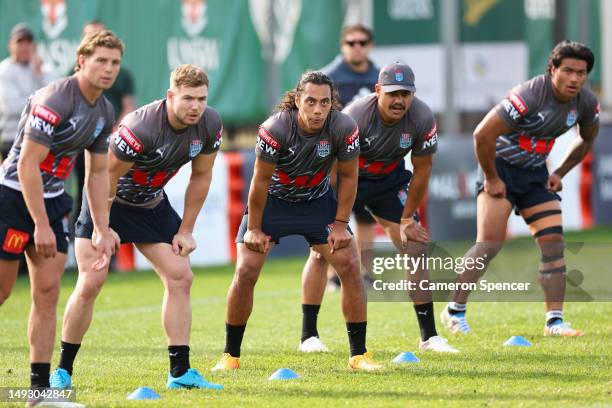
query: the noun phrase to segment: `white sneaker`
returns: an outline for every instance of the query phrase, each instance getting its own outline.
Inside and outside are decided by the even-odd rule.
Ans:
[[[584,335],[584,332],[581,330],[574,329],[571,327],[571,323],[561,321],[557,323],[550,326],[545,325],[544,330],[544,336],[574,337],[579,337]]]
[[[467,334],[471,332],[471,330],[466,320],[465,312],[454,314],[450,314],[448,310],[448,305],[446,305],[440,315],[441,322],[450,332],[454,333],[463,334]]]
[[[420,351],[430,351],[452,353],[458,353],[459,351],[448,344],[448,341],[444,338],[440,336],[434,336],[425,341],[420,341],[419,346]]]
[[[308,353],[313,352],[328,352],[330,351],[321,341],[318,337],[313,336],[300,343],[298,350],[304,352]]]

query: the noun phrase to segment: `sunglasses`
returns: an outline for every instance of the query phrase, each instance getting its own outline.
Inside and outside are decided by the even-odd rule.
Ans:
[[[364,47],[370,43],[370,40],[358,40],[348,41],[349,40],[343,42],[349,46],[349,47],[353,47],[357,44],[358,44],[362,47]]]

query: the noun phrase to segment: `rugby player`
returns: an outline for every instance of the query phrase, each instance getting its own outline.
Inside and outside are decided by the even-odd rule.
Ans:
[[[56,310],[60,288],[60,279],[64,270],[69,242],[68,215],[72,207],[72,199],[64,190],[65,181],[71,173],[77,155],[85,149],[86,169],[86,194],[92,204],[92,226],[96,231],[96,238],[88,243],[90,253],[87,268],[97,271],[106,269],[117,242],[109,228],[107,154],[109,136],[112,130],[114,115],[112,106],[101,93],[111,87],[119,71],[123,48],[121,40],[109,30],[83,37],[77,51],[76,74],[56,81],[34,93],[29,99],[20,120],[16,139],[0,171],[0,276],[2,300],[8,296],[17,272],[19,255],[25,251],[30,278],[32,303],[28,324],[32,388],[49,387],[49,373],[56,328]]]
[[[423,251],[422,245],[429,239],[426,231],[419,223],[415,213],[427,190],[432,167],[433,155],[437,148],[437,127],[433,113],[425,103],[414,95],[416,90],[414,73],[408,65],[396,62],[384,67],[380,70],[375,92],[356,100],[342,111],[357,121],[360,131],[359,176],[357,194],[353,209],[358,226],[365,220],[372,218],[381,225],[399,251],[417,256]],[[312,251],[303,272],[302,299],[303,318],[301,342],[298,349],[304,352],[323,352],[328,350],[318,337],[317,318],[325,288],[324,272],[328,263]],[[410,292],[412,298],[421,336],[419,347],[422,351],[457,352],[436,330],[431,291],[419,290]],[[409,280],[416,282],[429,279],[425,267],[408,273]],[[404,158],[410,152],[413,172],[406,169]],[[363,237],[357,236],[360,246],[372,245],[372,241],[363,241]],[[365,258],[362,263],[368,268]]]
[[[166,384],[168,388],[199,388],[222,389],[220,385],[207,382],[198,371],[190,367],[189,352],[189,340],[192,320],[190,294],[193,277],[188,255],[197,247],[192,235],[195,222],[206,198],[212,177],[212,167],[222,139],[222,123],[219,115],[212,107],[207,107],[208,77],[201,69],[193,65],[182,65],[173,70],[165,99],[152,102],[127,115],[113,134],[108,155],[110,192],[107,197],[110,206],[110,225],[118,234],[122,242],[134,243],[136,247],[148,260],[162,281],[165,289],[162,310],[162,321],[167,340],[170,366]],[[70,386],[74,360],[92,319],[94,302],[107,277],[108,268],[95,269],[90,266],[96,255],[91,246],[97,235],[93,226],[91,210],[85,196],[76,228],[76,254],[79,271],[79,277],[74,291],[69,298],[64,317],[59,367],[52,373],[51,387],[66,388]],[[182,166],[190,161],[192,168],[190,180],[185,192],[185,204],[182,220],[171,206],[163,188]]]
[[[546,311],[544,336],[583,336],[583,331],[572,328],[564,321],[563,306],[566,281],[566,269],[564,257],[564,241],[559,193],[562,189],[562,178],[584,158],[591,148],[598,133],[599,105],[596,97],[585,85],[594,64],[594,55],[588,47],[580,43],[565,41],[556,45],[550,54],[545,74],[537,76],[512,89],[504,99],[486,115],[474,132],[475,149],[483,175],[477,186],[477,242],[464,257],[481,257],[489,263],[502,247],[506,234],[507,222],[513,208],[523,217],[540,250],[539,279],[545,295]],[[441,320],[450,331],[458,333],[469,333],[470,329],[465,316],[469,290],[459,290],[454,293],[454,299],[442,310]],[[550,173],[545,164],[556,138],[578,125],[578,135],[560,166]],[[469,268],[456,279],[460,282],[476,282],[485,271],[486,267],[481,269]]]
[[[372,31],[360,23],[343,27],[340,39],[340,47],[341,53],[328,65],[320,70],[333,81],[339,92],[339,100],[342,107],[346,107],[350,102],[373,92],[378,79],[379,68],[370,60],[369,55],[373,48],[374,40]],[[362,239],[369,242],[373,241],[375,236],[375,220],[368,214],[355,215],[360,218],[354,235],[358,241]],[[331,292],[340,290],[340,281],[333,268],[329,267],[328,272],[327,290]],[[332,171],[331,182],[335,186],[335,175]],[[368,275],[363,275],[366,280]]]
[[[359,141],[358,128],[354,120],[337,110],[337,94],[330,79],[324,73],[311,71],[303,74],[295,89],[285,94],[275,113],[260,126],[256,148],[257,157],[246,210],[236,239],[238,256],[234,278],[228,292],[226,318],[226,343],[223,356],[213,370],[237,369],[240,365],[240,350],[245,328],[253,306],[254,287],[269,251],[282,237],[294,234],[303,236],[312,248],[334,266],[342,282],[342,309],[346,322],[350,347],[349,367],[359,370],[377,370],[383,367],[374,361],[366,348],[366,308],[356,246],[348,226],[348,220],[355,197],[358,171]],[[329,176],[333,163],[338,160],[339,185],[337,202],[330,185]]]

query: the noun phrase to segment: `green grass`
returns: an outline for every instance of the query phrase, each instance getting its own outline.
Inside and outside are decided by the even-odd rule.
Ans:
[[[201,370],[207,379],[224,384],[226,390],[219,392],[202,390],[170,391],[164,388],[168,367],[166,346],[160,319],[160,306],[163,290],[158,278],[151,272],[112,274],[97,301],[94,320],[76,362],[74,380],[79,401],[89,406],[177,407],[184,406],[428,406],[436,405],[451,406],[540,406],[549,402],[561,406],[603,406],[612,402],[612,303],[569,303],[566,307],[567,318],[587,333],[580,339],[542,338],[543,308],[542,303],[473,303],[468,312],[474,335],[458,337],[441,332],[462,352],[457,355],[437,355],[417,353],[422,362],[398,367],[389,361],[401,351],[417,351],[418,329],[411,305],[406,303],[369,303],[368,347],[379,361],[387,363],[387,369],[380,373],[354,373],[347,369],[347,341],[337,293],[327,294],[319,318],[320,335],[333,353],[307,356],[296,351],[301,325],[300,292],[300,273],[305,259],[271,260],[265,266],[256,289],[255,307],[246,332],[242,352],[242,370],[211,375],[208,370],[222,354],[224,342],[225,295],[233,273],[232,267],[197,269],[193,291],[192,366]],[[0,386],[24,387],[29,385],[29,368],[27,356],[26,321],[29,308],[29,288],[27,279],[19,279],[13,295],[0,309]],[[128,402],[125,396],[139,386],[151,386],[162,396],[162,401]],[[268,381],[267,377],[279,367],[290,367],[302,376],[301,380],[288,382]],[[502,343],[512,335],[523,335],[534,343],[530,348],[504,348]],[[76,274],[68,274],[63,278],[59,317],[74,284]],[[597,230],[591,233],[572,236],[572,240],[610,240],[610,230]],[[57,365],[58,353],[54,354],[53,366]],[[436,304],[437,313],[443,305]]]

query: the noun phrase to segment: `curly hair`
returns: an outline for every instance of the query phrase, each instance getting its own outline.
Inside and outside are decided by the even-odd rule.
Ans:
[[[587,73],[590,73],[594,65],[595,59],[593,52],[588,47],[581,43],[566,40],[558,43],[550,53],[545,73],[549,76],[551,75],[552,67],[557,68],[560,66],[563,59],[568,58],[576,59],[585,61],[587,65]]]
[[[342,107],[339,101],[339,95],[335,86],[329,77],[320,71],[306,71],[302,76],[298,82],[295,89],[286,92],[274,110],[276,112],[289,111],[287,110],[297,109],[295,102],[296,97],[299,97],[305,88],[306,84],[311,83],[317,85],[329,85],[331,92],[332,109],[341,110]]]

